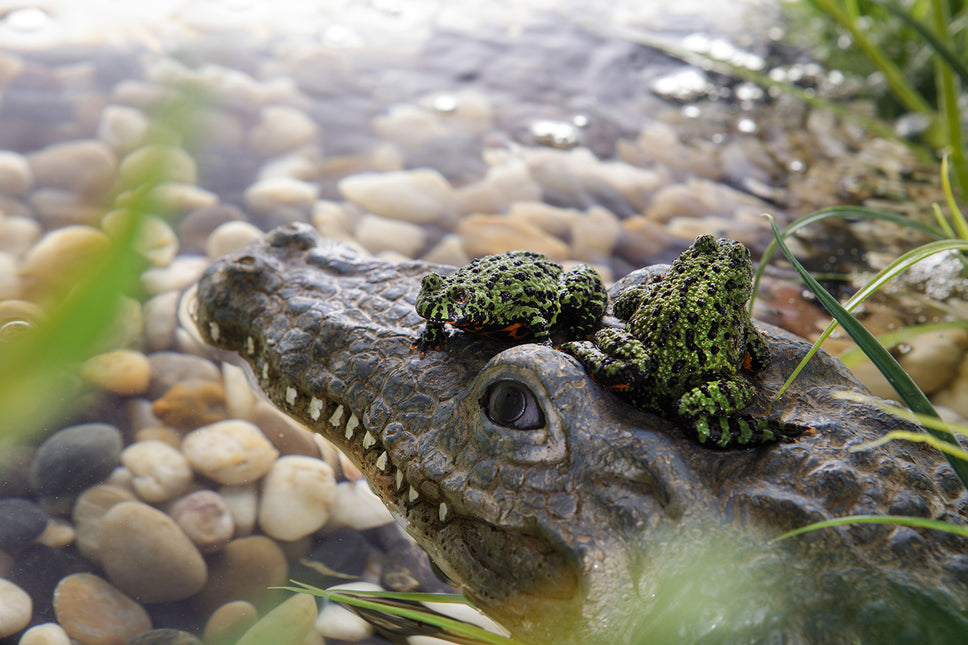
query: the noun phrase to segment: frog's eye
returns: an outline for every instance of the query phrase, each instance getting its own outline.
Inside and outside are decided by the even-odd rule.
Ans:
[[[531,390],[524,384],[518,381],[510,380],[498,380],[489,387],[481,403],[488,418],[495,424],[520,430],[529,430],[542,427],[545,423],[544,416],[535,396]]]
[[[461,288],[453,291],[451,298],[454,303],[459,304],[465,304],[468,300],[467,290]]]

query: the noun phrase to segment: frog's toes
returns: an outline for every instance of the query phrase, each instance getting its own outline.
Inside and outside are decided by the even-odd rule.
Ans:
[[[797,437],[809,430],[807,427],[771,419],[760,419],[744,413],[727,415],[703,415],[687,420],[689,428],[697,441],[705,446],[724,449],[746,447],[779,442],[792,442]]]

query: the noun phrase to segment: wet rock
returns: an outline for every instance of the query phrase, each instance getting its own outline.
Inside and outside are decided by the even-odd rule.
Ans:
[[[71,645],[70,637],[58,623],[49,622],[33,626],[24,633],[17,645]]]
[[[465,250],[472,257],[501,253],[506,251],[525,248],[544,254],[551,260],[560,261],[568,258],[569,246],[559,239],[551,236],[533,224],[503,215],[473,214],[461,220],[456,231],[465,241]]]
[[[338,188],[343,196],[370,212],[383,217],[421,224],[439,221],[453,209],[453,190],[445,178],[435,170],[422,168],[418,169],[381,173],[364,173],[347,177],[339,181]]]
[[[281,208],[290,208],[308,217],[314,202],[319,197],[319,189],[316,184],[286,177],[276,177],[261,180],[248,187],[244,193],[244,200],[246,208],[251,212],[264,215]]]
[[[148,388],[151,377],[151,369],[149,361],[143,353],[132,350],[119,350],[98,355],[89,359],[81,366],[80,374],[88,383],[105,391],[123,396],[132,396],[144,393]]]
[[[19,197],[29,192],[34,185],[34,175],[28,160],[22,155],[9,151],[0,151],[0,194],[11,197]]]
[[[206,254],[213,259],[237,250],[263,235],[262,231],[250,223],[242,221],[231,221],[218,226],[210,235],[206,244]]]
[[[329,639],[343,640],[352,642],[362,640],[373,634],[373,626],[368,622],[348,609],[335,603],[328,602],[324,605],[315,622],[315,628],[318,633]],[[329,588],[333,590],[381,591],[380,586],[370,583],[359,582],[339,585]]]
[[[424,228],[408,222],[367,214],[362,217],[356,231],[356,238],[360,244],[370,252],[375,254],[385,251],[393,251],[408,257],[414,257],[426,244],[427,234]]]
[[[204,586],[207,576],[206,564],[197,549],[173,520],[160,511],[140,502],[123,502],[111,508],[104,517],[101,526],[101,562],[108,577],[115,586],[142,602],[155,603],[179,600],[195,594]]]
[[[289,574],[292,578],[317,587],[324,588],[362,576],[373,549],[361,533],[348,528],[338,530],[321,538],[309,552],[300,558]]]
[[[250,536],[233,540],[220,551],[210,557],[208,581],[196,600],[205,611],[209,612],[229,602],[239,600],[248,601],[260,609],[275,604],[282,596],[281,592],[267,588],[284,584],[288,578],[288,564],[282,549],[271,539],[264,536]]]
[[[0,639],[9,636],[18,632],[25,628],[31,620],[33,608],[30,596],[18,586],[8,580],[0,578]]]
[[[359,480],[354,482],[347,481],[338,483],[334,500],[331,510],[330,522],[335,526],[347,526],[357,530],[367,530],[393,521],[390,513],[377,496],[373,494],[364,480]]]
[[[106,478],[120,462],[120,453],[123,441],[120,433],[115,427],[100,423],[91,423],[66,428],[54,434],[40,445],[31,464],[29,478],[32,489],[39,496],[68,495],[82,490]]]
[[[156,440],[137,441],[129,446],[121,453],[121,462],[133,474],[132,484],[137,495],[143,500],[150,503],[161,503],[172,499],[184,493],[191,483],[193,474],[186,458],[177,449],[166,443]]]
[[[202,645],[202,641],[192,634],[181,630],[169,628],[163,628],[147,631],[128,641],[127,645]]]
[[[161,397],[152,404],[152,411],[157,418],[169,426],[185,430],[189,430],[224,420],[227,416],[224,387],[218,382],[194,380],[187,380],[175,384]]]
[[[97,131],[98,138],[107,145],[117,154],[124,155],[143,143],[148,132],[150,124],[148,119],[143,112],[135,108],[121,105],[108,105],[102,110]]]
[[[330,510],[336,494],[336,484],[333,469],[323,460],[297,455],[288,455],[280,458],[273,464],[264,481],[258,519],[260,527],[268,535],[280,540],[292,541],[311,533],[322,527],[330,517]]]
[[[225,546],[233,537],[235,526],[229,507],[218,493],[210,490],[200,490],[182,497],[171,508],[170,515],[203,555],[213,553]]]
[[[142,273],[141,280],[143,286],[148,295],[156,295],[163,292],[173,290],[183,290],[195,282],[210,262],[207,258],[191,256],[176,257],[167,267],[153,267]]]
[[[126,642],[152,628],[149,616],[141,606],[102,578],[89,573],[77,573],[62,579],[54,592],[53,603],[57,621],[72,638],[86,645],[112,645]]]
[[[79,140],[53,144],[28,156],[29,163],[37,186],[62,189],[83,196],[93,202],[100,200],[113,183],[117,167],[117,162],[113,153],[108,146],[98,140]]]
[[[118,170],[121,181],[127,186],[136,186],[143,182],[146,177],[153,176],[160,172],[165,181],[178,182],[193,184],[197,183],[197,168],[194,159],[184,150],[178,147],[158,144],[153,144],[136,149],[123,158]]]
[[[252,151],[266,157],[272,157],[280,155],[317,140],[319,128],[306,114],[295,108],[287,106],[271,105],[262,108],[259,122],[249,135],[248,144]]]
[[[222,484],[241,484],[254,482],[266,474],[278,456],[278,452],[256,425],[249,422],[238,420],[227,420],[204,426],[188,434],[183,441],[182,449],[194,470]]]
[[[75,526],[76,536],[75,540],[78,549],[82,555],[93,562],[99,563],[101,558],[101,527],[104,515],[115,505],[123,502],[136,501],[135,495],[127,489],[111,485],[98,485],[89,488],[79,495],[75,502],[72,512],[72,520]]]
[[[36,540],[44,531],[48,523],[48,516],[39,506],[30,500],[19,498],[0,499],[0,550],[4,550],[22,547]]]
[[[312,630],[317,614],[317,607],[314,598],[307,594],[298,593],[294,595],[273,609],[248,630],[236,645],[261,645],[268,642],[289,643],[304,643]]]
[[[177,291],[170,291],[158,295],[146,302],[144,306],[144,335],[145,347],[148,352],[156,352],[169,349],[174,344],[175,331],[177,324],[177,310],[181,294]]]
[[[230,511],[235,527],[235,536],[240,537],[250,535],[254,529],[258,513],[259,496],[254,483],[232,486],[219,486],[218,493]]]
[[[204,628],[203,641],[208,645],[235,645],[239,639],[258,619],[258,613],[254,605],[246,601],[233,601],[225,604],[214,611],[209,617]]]
[[[46,234],[31,248],[21,264],[20,273],[26,291],[34,301],[50,296],[56,290],[63,287],[72,281],[78,270],[106,251],[109,244],[108,237],[101,231],[89,226],[75,225],[56,229]]]

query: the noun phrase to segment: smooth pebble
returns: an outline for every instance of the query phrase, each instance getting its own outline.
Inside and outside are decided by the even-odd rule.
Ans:
[[[148,397],[154,399],[161,397],[176,384],[191,380],[218,382],[220,378],[220,369],[211,361],[199,356],[184,354],[172,351],[160,351],[152,353],[148,356],[152,371],[152,382],[148,392]]]
[[[335,498],[331,508],[331,514],[330,523],[335,526],[346,526],[359,530],[365,530],[390,523],[393,519],[389,511],[379,498],[371,490],[363,479],[353,482],[341,482],[337,485]]]
[[[8,215],[0,218],[0,252],[8,253],[16,257],[21,256],[42,237],[43,229],[35,219],[17,215]]]
[[[0,639],[18,632],[28,625],[31,619],[33,611],[33,604],[29,595],[20,587],[6,579],[0,578]]]
[[[63,578],[54,590],[53,599],[54,611],[58,622],[70,637],[86,645],[119,645],[152,628],[150,617],[140,605],[102,578],[88,573],[76,573]]]
[[[209,258],[192,256],[178,256],[170,264],[164,267],[153,267],[142,273],[141,278],[141,283],[148,295],[156,295],[165,291],[185,289],[197,280],[210,263]]]
[[[123,396],[132,396],[144,393],[150,384],[151,376],[151,369],[149,361],[143,353],[133,350],[117,350],[92,357],[83,363],[80,369],[81,376],[90,384],[102,390]]]
[[[322,460],[298,455],[287,455],[275,461],[265,478],[259,512],[259,525],[266,534],[277,539],[291,541],[312,533],[322,527],[329,518],[330,510],[336,495],[336,483],[332,467]]]
[[[257,426],[249,422],[240,420],[229,420],[215,423],[199,428],[186,435],[181,448],[195,470],[221,484],[242,484],[256,481],[268,472],[278,456],[278,452]]]
[[[0,499],[0,549],[10,549],[24,546],[36,540],[44,531],[48,523],[48,517],[44,510],[31,500],[19,498]]]
[[[168,444],[157,440],[147,440],[134,442],[121,452],[121,462],[132,474],[132,485],[137,495],[143,500],[152,504],[168,501],[184,493],[192,482],[193,473],[186,458],[180,451]]]
[[[43,545],[53,548],[63,548],[73,543],[76,538],[76,532],[72,524],[66,520],[58,517],[49,518],[48,524],[41,535],[37,537],[36,542]]]
[[[361,218],[356,233],[356,239],[365,249],[374,254],[386,251],[393,251],[409,257],[415,257],[426,244],[427,234],[425,229],[417,225],[404,221],[391,219],[371,214],[366,214]]]
[[[29,161],[37,186],[62,189],[92,200],[100,200],[114,181],[117,168],[116,158],[110,148],[99,140],[77,140],[52,144],[27,156]]]
[[[140,220],[134,245],[138,252],[155,267],[165,267],[171,264],[178,252],[179,242],[171,226],[162,218],[154,216],[143,216]],[[101,222],[102,229],[112,238],[117,238],[123,230],[126,220],[129,216],[129,211],[121,210],[115,210],[106,214]]]
[[[52,435],[40,445],[31,464],[29,479],[32,488],[38,496],[66,495],[78,492],[106,478],[120,462],[120,453],[123,442],[120,432],[113,426],[102,423],[90,423],[65,428]]]
[[[190,430],[224,420],[227,416],[224,387],[220,382],[190,379],[175,384],[161,397],[155,400],[152,406],[152,412],[160,420],[170,426],[185,430]]]
[[[248,187],[244,192],[243,197],[246,208],[250,211],[257,214],[267,214],[281,207],[291,208],[304,213],[308,216],[311,211],[313,204],[319,195],[319,188],[317,184],[286,177],[274,177],[260,180]]]
[[[316,140],[319,132],[319,126],[301,111],[289,106],[270,105],[262,108],[260,115],[260,121],[249,134],[248,145],[252,151],[266,157],[277,156]]]
[[[194,635],[188,632],[171,628],[159,628],[145,632],[128,641],[127,645],[203,645],[201,640]]]
[[[955,378],[968,346],[968,333],[960,329],[952,329],[916,336],[907,343],[909,349],[899,357],[900,365],[926,394],[931,395],[946,386]]]
[[[208,257],[214,259],[235,251],[263,236],[263,232],[252,224],[242,221],[231,221],[220,225],[209,236],[206,246],[206,253]]]
[[[97,130],[98,138],[107,145],[117,154],[126,154],[143,143],[148,131],[150,123],[144,113],[135,108],[122,105],[108,105],[102,110]]]
[[[326,602],[317,617],[315,624],[316,631],[324,637],[337,640],[354,641],[359,641],[369,637],[373,634],[373,626],[361,617],[342,606],[331,602]],[[381,587],[372,583],[362,582],[357,582],[333,586],[328,590],[365,591],[382,591]]]
[[[19,641],[18,645],[71,645],[71,641],[66,631],[57,623],[49,622],[36,625],[25,631],[23,635]]]
[[[27,193],[32,189],[34,182],[34,174],[28,161],[22,154],[5,150],[0,152],[0,194],[11,197],[18,197]]]
[[[123,502],[112,507],[103,518],[101,528],[101,563],[108,577],[115,586],[141,602],[154,603],[176,601],[194,595],[204,586],[207,578],[206,564],[198,550],[173,520],[159,510],[140,502]]]
[[[381,173],[362,173],[344,178],[337,184],[341,195],[370,212],[387,218],[404,220],[412,223],[423,224],[440,221],[453,209],[454,191],[447,181],[438,171],[428,168]]]
[[[284,553],[275,541],[265,536],[257,535],[235,539],[218,552],[208,557],[209,572],[208,581],[196,600],[204,611],[210,612],[228,602],[242,600],[253,603],[257,608],[264,609],[277,603],[283,595],[280,591],[268,588],[285,584],[288,578],[288,563]]]
[[[177,323],[176,313],[181,295],[179,291],[169,291],[155,296],[146,302],[144,306],[144,335],[145,347],[148,352],[155,352],[169,349],[173,345]]]
[[[235,537],[242,537],[250,535],[254,530],[258,514],[259,498],[256,484],[229,485],[221,486],[216,490],[229,510],[235,527]]]
[[[141,184],[146,177],[153,176],[160,168],[163,172],[163,180],[168,181],[195,184],[197,180],[197,168],[194,159],[183,149],[178,147],[159,144],[151,144],[134,150],[123,158],[119,167],[120,180],[127,186],[136,186]]]
[[[172,518],[203,554],[214,553],[226,545],[233,536],[235,525],[228,506],[219,494],[211,490],[200,490],[182,497],[174,503],[169,512]]]
[[[312,595],[300,593],[294,595],[270,611],[247,631],[235,645],[260,645],[271,642],[280,643],[303,643],[312,630],[317,616],[317,605]]]
[[[227,411],[230,418],[251,419],[258,397],[252,386],[244,369],[225,361],[222,365],[222,373]],[[265,428],[259,422],[260,427]]]
[[[569,252],[568,245],[531,223],[504,215],[474,214],[462,219],[457,228],[457,232],[464,240],[466,252],[473,257],[501,253],[511,250],[526,248],[545,255],[551,260],[560,261],[567,259]]]
[[[258,612],[252,603],[245,601],[232,601],[223,605],[211,613],[205,625],[203,633],[203,641],[208,645],[235,645],[239,639],[258,619]]]
[[[101,231],[90,226],[82,225],[65,226],[48,232],[29,250],[20,267],[20,274],[24,282],[24,287],[33,300],[50,296],[55,289],[62,288],[74,279],[80,269],[105,252],[109,245],[108,237]]]
[[[122,502],[136,501],[135,495],[127,489],[113,485],[101,484],[87,489],[78,496],[74,504],[71,517],[76,531],[75,541],[78,549],[83,556],[92,562],[99,563],[101,558],[101,528],[104,515],[114,506]]]

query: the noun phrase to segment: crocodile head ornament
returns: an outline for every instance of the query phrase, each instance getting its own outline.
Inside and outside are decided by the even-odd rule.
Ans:
[[[573,357],[542,344],[520,344],[459,332],[449,338],[444,351],[413,351],[425,323],[413,307],[425,275],[450,275],[456,269],[422,262],[390,262],[366,256],[341,243],[324,240],[308,225],[290,224],[214,263],[198,282],[195,315],[199,331],[210,344],[239,353],[273,404],[334,443],[364,474],[370,486],[435,562],[478,606],[521,638],[537,642],[631,642],[650,635],[682,642],[744,639],[754,643],[779,634],[815,640],[872,637],[881,629],[904,629],[931,642],[968,626],[968,540],[931,531],[872,524],[827,530],[768,546],[765,540],[813,521],[851,514],[913,514],[965,524],[968,500],[947,464],[922,446],[891,444],[876,451],[850,452],[850,447],[871,439],[898,422],[866,406],[834,399],[832,389],[862,389],[837,360],[821,353],[770,413],[816,429],[796,442],[729,451],[712,450],[691,440],[663,417],[635,409],[590,378]],[[751,379],[759,392],[751,408],[759,411],[809,345],[778,329],[760,326],[774,357],[770,366]],[[934,608],[927,619],[909,619],[911,606]],[[672,619],[668,607],[693,608],[692,618]],[[731,595],[741,606],[719,611]],[[732,561],[719,556],[722,545],[735,557]]]

